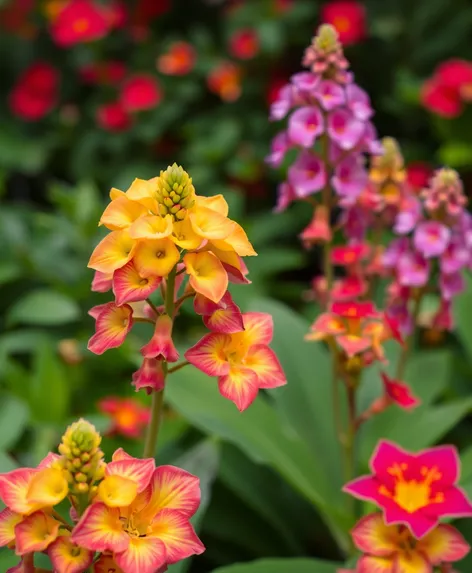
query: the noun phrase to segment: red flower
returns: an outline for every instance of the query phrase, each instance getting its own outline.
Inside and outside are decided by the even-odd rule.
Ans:
[[[131,118],[120,102],[111,102],[102,105],[97,109],[96,116],[98,125],[105,130],[115,132],[119,132],[126,131],[131,125]]]
[[[37,62],[28,68],[20,77],[10,94],[9,99],[10,108],[15,115],[27,121],[37,121],[52,111],[56,104],[58,97],[59,75],[56,69],[46,62]]]
[[[126,69],[124,63],[119,61],[109,61],[107,62],[95,62],[81,67],[79,71],[81,78],[85,83],[95,85],[115,85],[123,80],[126,73]]]
[[[91,0],[71,0],[59,13],[57,17],[52,24],[51,33],[54,40],[57,44],[63,47],[69,47],[81,43],[95,41],[105,36],[109,31],[112,23],[110,19],[109,14],[100,4],[95,3]]]
[[[238,65],[230,61],[223,61],[210,72],[207,78],[207,82],[209,89],[223,100],[229,102],[237,101],[241,94],[241,70]]]
[[[324,5],[321,10],[321,19],[323,23],[327,23],[332,25],[337,29],[341,43],[346,45],[357,43],[365,38],[367,33],[365,8],[362,3],[354,0],[334,0]]]
[[[122,86],[120,98],[121,103],[127,111],[133,112],[151,109],[157,106],[162,98],[162,93],[156,78],[154,76],[145,74],[137,74],[128,78]]]
[[[433,77],[424,83],[421,90],[420,99],[423,106],[430,111],[444,118],[453,118],[459,116],[462,112],[463,107],[460,95],[458,90],[445,84],[437,77]]]
[[[169,75],[175,75],[179,76],[188,74],[194,67],[196,60],[196,52],[193,46],[187,42],[181,41],[173,43],[169,48],[168,52],[160,56],[157,61],[157,68],[161,73]]]
[[[460,91],[463,86],[472,85],[472,62],[459,59],[451,59],[440,64],[437,69],[435,75],[442,84],[446,86]]]
[[[251,59],[255,57],[259,51],[259,39],[257,33],[251,28],[237,30],[231,37],[229,47],[230,53],[235,57],[241,59]]]
[[[427,186],[429,180],[433,172],[432,166],[425,162],[418,161],[412,162],[407,166],[407,180],[409,184],[414,191],[419,191]]]
[[[111,425],[109,432],[115,434],[120,434],[126,437],[133,438],[138,438],[141,434],[143,427],[150,422],[150,409],[142,405],[136,400],[129,398],[121,398],[117,396],[110,396],[101,400],[98,404],[98,409],[111,417]]]
[[[107,6],[107,15],[110,27],[113,29],[117,29],[125,27],[128,19],[128,10],[123,0],[112,0],[111,4]]]

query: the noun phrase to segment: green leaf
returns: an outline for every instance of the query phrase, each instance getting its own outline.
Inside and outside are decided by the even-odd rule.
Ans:
[[[8,472],[18,468],[18,464],[7,454],[4,452],[0,451],[0,474]]]
[[[465,142],[455,142],[451,141],[442,145],[438,153],[441,163],[454,168],[460,168],[469,165],[472,161],[472,144]]]
[[[30,406],[33,417],[37,421],[49,423],[62,423],[68,414],[70,397],[70,387],[64,367],[49,344],[43,343],[37,349],[34,357],[30,391],[29,394]]]
[[[0,548],[0,571],[7,571],[11,568],[19,564],[20,558],[11,550],[4,548]]]
[[[202,373],[192,368],[187,368],[176,373],[166,392],[167,397],[175,409],[180,412],[196,426],[206,432],[217,435],[240,447],[249,457],[257,462],[268,464],[278,471],[291,485],[318,507],[341,543],[347,540],[342,532],[348,526],[339,508],[333,505],[333,499],[338,498],[331,480],[332,476],[328,476],[323,466],[316,463],[308,446],[298,438],[291,428],[286,427],[275,411],[260,397],[242,414],[238,412],[235,406],[218,393],[217,384]]]
[[[13,446],[20,437],[27,424],[28,418],[28,408],[24,403],[18,399],[11,396],[4,396],[0,401],[0,450],[6,450]]]
[[[313,559],[294,558],[292,559],[275,559],[259,560],[248,563],[238,564],[232,565],[214,570],[213,573],[336,573],[341,564]]]
[[[270,314],[274,321],[274,338],[271,344],[281,363],[288,381],[287,385],[269,393],[275,401],[277,408],[306,443],[317,463],[321,465],[328,476],[332,487],[333,503],[342,503],[340,449],[337,441],[333,419],[333,410],[330,357],[321,343],[308,342],[303,339],[309,330],[309,322],[279,302],[268,299],[257,299],[251,302],[251,310]]]
[[[472,399],[453,402],[446,405],[436,406],[430,406],[447,385],[451,363],[451,355],[449,351],[422,352],[410,359],[406,370],[405,379],[412,388],[413,392],[422,400],[422,404],[411,413],[394,406],[391,407],[381,414],[368,421],[362,429],[359,440],[361,447],[361,461],[366,464],[380,438],[389,439],[396,442],[400,445],[412,450],[424,448],[433,444],[467,413],[472,403]]]
[[[20,265],[12,261],[5,261],[0,264],[0,285],[2,285],[15,280],[21,277],[22,273],[22,269]]]
[[[74,321],[80,317],[80,307],[73,299],[53,290],[44,289],[31,292],[24,297],[20,299],[9,308],[7,312],[7,320],[8,324],[12,325],[20,323],[26,324],[49,325],[54,325],[65,324]]]
[[[456,331],[461,341],[470,360],[472,360],[472,322],[470,318],[469,312],[472,307],[472,277],[467,274],[464,276],[466,287],[463,293],[454,298],[453,313],[456,325]]]

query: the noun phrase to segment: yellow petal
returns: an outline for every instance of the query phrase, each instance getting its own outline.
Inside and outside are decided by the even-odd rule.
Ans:
[[[196,196],[195,200],[197,207],[205,207],[217,212],[225,217],[228,217],[229,208],[227,203],[222,193],[214,196],[208,197],[200,196]]]
[[[156,276],[167,276],[180,259],[180,254],[177,248],[171,240],[166,238],[162,239],[144,240],[138,246],[134,258],[135,265],[139,272],[143,277]]]
[[[158,213],[158,206],[156,198],[156,185],[154,180],[145,180],[136,178],[126,192],[126,196],[133,201],[135,201],[141,204],[154,213]]]
[[[213,240],[212,242],[215,246],[217,248],[223,251],[235,251],[240,256],[257,256],[257,254],[250,243],[244,230],[241,226],[234,222],[234,227],[230,235],[223,240]]]
[[[190,221],[195,232],[202,237],[211,240],[224,239],[232,233],[235,223],[226,217],[217,212],[205,207],[199,207],[189,214]]]
[[[137,495],[138,491],[138,486],[137,482],[119,475],[106,476],[99,486],[98,491],[99,500],[109,507],[127,507],[133,502]]]
[[[189,282],[192,288],[197,292],[205,296],[215,303],[219,302],[224,295],[228,287],[228,275],[222,264],[216,256],[210,252],[200,252],[198,253],[189,253],[184,256],[184,262],[186,266],[186,270],[190,277]]]
[[[89,260],[88,267],[104,273],[111,273],[125,265],[133,256],[136,246],[136,241],[130,237],[128,230],[114,231],[108,234],[97,246],[94,250]]]
[[[51,507],[61,502],[67,495],[69,490],[68,483],[64,475],[62,470],[53,468],[46,468],[34,475],[31,481],[28,489],[27,498],[30,503],[39,503],[43,507]]]
[[[198,248],[202,242],[202,237],[195,232],[188,217],[182,221],[176,221],[173,225],[173,233],[171,237],[175,244],[176,244],[183,249],[188,250],[193,250]]]
[[[151,215],[138,218],[130,227],[130,236],[135,239],[139,239],[143,238],[150,239],[159,239],[167,237],[172,234],[173,224],[172,217],[169,215],[162,217],[158,215]]]
[[[112,230],[118,230],[130,227],[134,221],[146,213],[147,211],[144,206],[129,199],[124,195],[111,202],[106,208],[100,220],[99,225],[103,225]]]

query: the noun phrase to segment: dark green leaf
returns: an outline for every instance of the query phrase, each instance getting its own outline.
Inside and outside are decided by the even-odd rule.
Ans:
[[[31,292],[24,297],[20,299],[9,308],[7,314],[7,320],[10,325],[21,323],[26,324],[55,325],[69,323],[80,317],[80,309],[77,303],[72,299],[58,292],[51,290],[44,289]]]
[[[260,560],[248,563],[231,565],[231,566],[219,568],[213,571],[213,573],[335,573],[341,565],[333,562],[329,562],[313,559],[295,559],[274,559]]]
[[[0,450],[6,450],[13,446],[20,437],[27,424],[28,418],[28,409],[25,403],[14,397],[10,396],[2,396],[0,403]]]

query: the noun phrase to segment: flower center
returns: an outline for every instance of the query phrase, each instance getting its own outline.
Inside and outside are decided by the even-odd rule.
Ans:
[[[351,26],[351,22],[350,21],[347,17],[343,16],[338,16],[334,18],[333,26],[341,33],[349,31]]]
[[[89,21],[85,18],[80,18],[73,23],[73,28],[74,32],[78,33],[82,33],[88,30],[89,26]]]
[[[405,478],[405,471],[409,468],[405,462],[401,464],[395,464],[386,471],[395,478],[395,484],[393,493],[384,485],[380,486],[379,491],[380,494],[390,498],[398,504],[403,509],[409,513],[413,513],[433,503],[440,503],[444,501],[444,496],[442,493],[432,494],[432,484],[441,479],[442,475],[436,467],[430,468],[422,467],[420,472],[422,477],[418,480],[414,479],[409,480]]]

